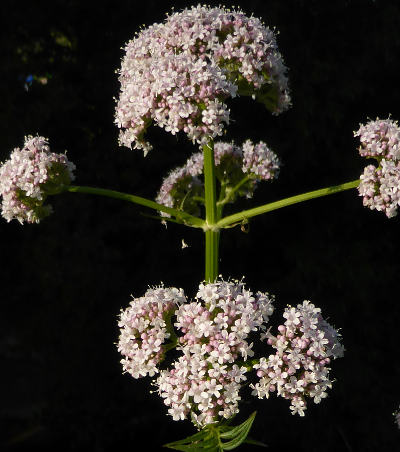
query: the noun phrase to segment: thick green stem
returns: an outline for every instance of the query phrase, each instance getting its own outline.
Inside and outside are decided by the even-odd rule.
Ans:
[[[209,282],[214,282],[218,276],[218,261],[219,233],[218,228],[214,228],[214,226],[219,219],[216,204],[216,186],[215,167],[213,143],[211,139],[210,142],[203,146],[204,162],[205,199],[206,219],[206,224],[208,228],[205,232],[205,239],[206,243],[205,250],[205,280]]]
[[[170,208],[145,198],[112,190],[83,186],[67,186],[64,191],[90,194],[94,194],[118,199],[134,203],[159,211],[164,212],[175,217],[180,222],[185,224],[185,225],[197,228],[204,228],[204,220],[186,213],[180,210]]]
[[[206,244],[205,251],[205,280],[208,282],[213,282],[217,279],[218,275],[218,257],[219,235],[219,231],[206,230],[205,235]]]
[[[288,206],[305,201],[316,198],[329,195],[351,189],[355,188],[359,185],[360,181],[359,179],[346,183],[325,188],[305,193],[284,199],[247,210],[225,217],[217,222],[216,226],[220,228],[225,228],[237,224],[246,219]]]

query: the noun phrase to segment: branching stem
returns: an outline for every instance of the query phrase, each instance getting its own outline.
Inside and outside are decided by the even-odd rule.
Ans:
[[[204,228],[205,222],[200,218],[196,217],[177,209],[171,208],[142,197],[112,190],[93,187],[81,186],[66,186],[65,191],[76,193],[94,194],[118,199],[134,203],[159,211],[164,212],[174,217],[179,222],[191,227],[198,228]]]
[[[285,207],[298,203],[312,199],[333,194],[354,188],[355,188],[359,185],[360,181],[359,179],[353,181],[309,192],[287,198],[274,202],[240,212],[223,218],[216,223],[216,226],[220,228],[225,228],[230,227],[235,224],[240,224],[243,220]]]

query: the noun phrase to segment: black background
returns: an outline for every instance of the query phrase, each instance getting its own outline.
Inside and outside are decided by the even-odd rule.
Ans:
[[[140,214],[147,209],[114,200],[81,194],[64,194],[52,200],[55,213],[39,225],[0,224],[1,291],[0,316],[0,448],[9,451],[72,451],[159,450],[162,444],[194,433],[190,422],[173,422],[158,395],[149,393],[150,379],[136,380],[122,374],[115,343],[118,339],[117,314],[130,302],[130,294],[140,297],[151,284],[183,287],[190,297],[203,277],[203,233],[169,223],[167,230],[157,222]],[[346,355],[332,364],[335,385],[321,405],[310,404],[305,418],[290,415],[287,401],[273,397],[269,401],[246,397],[237,420],[243,420],[255,409],[259,410],[251,436],[267,443],[270,451],[398,451],[400,433],[391,414],[400,404],[398,334],[398,258],[400,250],[399,220],[365,208],[354,190],[272,212],[252,220],[247,235],[236,228],[222,234],[220,271],[224,277],[244,278],[250,288],[276,294],[276,311],[272,324],[277,323],[285,306],[310,298],[343,333]],[[142,25],[162,21],[172,6],[177,10],[197,2],[105,1],[94,4],[78,0],[24,3],[1,1],[0,160],[4,161],[14,147],[22,146],[24,135],[38,133],[49,138],[52,151],[68,151],[68,157],[77,165],[76,184],[105,187],[153,198],[168,170],[183,163],[195,148],[182,134],[178,139],[157,128],[148,134],[155,148],[145,159],[141,152],[117,147],[118,130],[112,120],[119,87],[115,70],[119,68],[123,46]],[[260,186],[253,200],[233,208],[249,207],[321,187],[353,180],[360,176],[365,161],[359,157],[353,131],[368,118],[400,118],[399,63],[400,59],[400,4],[396,1],[257,0],[234,2],[279,30],[278,44],[288,67],[294,107],[276,118],[249,99],[235,99],[230,103],[233,122],[228,129],[226,140],[264,139],[285,163],[278,181]],[[30,74],[51,77],[45,86],[35,80],[26,91],[23,80]],[[182,238],[191,246],[182,250]],[[245,445],[241,450],[257,450]]]

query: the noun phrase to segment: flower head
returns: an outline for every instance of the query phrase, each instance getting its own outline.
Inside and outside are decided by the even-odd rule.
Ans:
[[[276,350],[275,354],[271,354],[268,358],[261,358],[258,364],[254,365],[260,380],[256,385],[251,385],[254,394],[261,398],[268,397],[270,392],[276,392],[280,396],[290,400],[292,414],[303,416],[306,408],[306,397],[312,398],[314,403],[318,403],[327,396],[326,390],[331,387],[332,382],[329,378],[329,364],[331,359],[343,356],[344,349],[339,340],[340,334],[327,322],[323,319],[318,308],[307,300],[295,307],[288,307],[283,314],[285,320],[284,324],[278,327],[279,334],[275,337],[269,332],[265,335],[270,345]]]
[[[225,124],[229,123],[230,113],[225,100],[238,95],[253,96],[277,114],[287,109],[290,104],[285,66],[278,50],[274,33],[257,18],[247,16],[239,10],[229,10],[221,7],[213,8],[199,5],[170,15],[163,24],[155,24],[141,31],[125,48],[126,53],[119,74],[121,90],[116,110],[116,123],[121,130],[119,140],[121,145],[149,151],[152,145],[144,139],[147,127],[153,122],[173,134],[183,131],[194,142],[204,144],[211,138],[221,135]]]
[[[218,281],[214,283],[201,283],[195,301],[180,305],[176,311],[176,328],[182,334],[179,340],[182,356],[174,362],[171,369],[162,371],[155,383],[164,402],[169,408],[168,413],[176,420],[184,419],[189,416],[196,425],[200,427],[229,418],[238,412],[239,393],[242,382],[246,380],[245,374],[248,369],[239,361],[246,361],[248,357],[253,356],[252,345],[248,343],[247,338],[252,331],[265,330],[265,325],[273,311],[272,298],[266,294],[259,293],[255,294],[245,289],[244,284],[239,282]]]
[[[0,193],[3,197],[2,204],[2,215],[8,222],[16,218],[21,224],[25,221],[29,223],[37,223],[52,212],[51,205],[44,205],[47,196],[61,192],[64,186],[69,185],[74,178],[73,172],[75,165],[67,159],[66,154],[58,154],[50,152],[47,140],[40,136],[27,136],[22,149],[15,148],[10,157],[0,168]]]
[[[228,419],[238,412],[239,392],[242,382],[246,380],[245,372],[248,370],[235,364],[229,365],[220,365],[216,359],[207,360],[199,354],[190,353],[187,349],[183,349],[184,355],[174,362],[171,370],[163,370],[155,383],[158,388],[158,392],[163,399],[165,404],[169,407],[168,412],[175,420],[183,420],[189,416],[195,425],[202,427],[208,424],[224,419]]]
[[[397,161],[400,159],[400,129],[397,122],[389,119],[383,120],[378,118],[374,121],[370,121],[365,125],[360,124],[360,128],[354,132],[354,137],[359,136],[361,144],[359,150],[361,156],[366,157],[370,157],[378,159],[385,159]]]
[[[270,180],[277,177],[279,173],[280,162],[276,154],[268,148],[268,146],[262,141],[257,144],[253,144],[251,140],[247,140],[243,145],[243,172],[251,174],[254,179],[263,180]]]
[[[359,194],[363,197],[363,203],[366,207],[380,211],[384,211],[389,218],[397,215],[397,209],[400,204],[400,128],[396,122],[389,119],[385,120],[371,121],[365,125],[361,125],[358,131],[353,134],[360,137],[361,145],[359,149],[361,155],[368,158],[373,158],[377,160],[379,166],[369,165],[364,168],[364,173],[360,176],[361,181],[358,187]]]
[[[178,303],[186,302],[186,299],[182,289],[160,287],[148,289],[144,296],[139,298],[133,298],[129,307],[120,313],[120,320],[118,324],[121,330],[118,345],[118,349],[124,357],[121,361],[124,371],[128,372],[135,378],[142,377],[148,375],[152,376],[159,371],[157,366],[163,359],[165,350],[164,346],[165,341],[170,337],[170,333],[167,328],[167,320],[174,312]]]
[[[245,289],[244,283],[239,282],[218,281],[214,283],[200,284],[197,296],[197,301],[182,305],[177,309],[175,327],[183,333],[179,342],[194,353],[198,353],[216,358],[220,364],[232,363],[239,357],[246,360],[248,356],[253,356],[251,345],[247,343],[246,339],[250,332],[265,329],[265,325],[273,311],[272,299],[269,295],[259,292],[255,294]]]
[[[265,328],[273,311],[273,297],[260,292],[254,294],[245,288],[243,282],[218,280],[213,283],[200,283],[195,300],[187,302],[182,290],[161,287],[148,290],[144,297],[132,301],[130,307],[121,313],[120,322],[121,332],[118,348],[124,356],[122,362],[125,370],[135,377],[159,374],[153,382],[174,420],[190,419],[199,428],[230,418],[239,411],[240,392],[243,382],[247,380],[247,372],[254,368],[260,380],[256,385],[251,385],[254,394],[261,398],[275,391],[281,396],[290,400],[292,413],[303,416],[306,408],[306,396],[318,403],[327,396],[326,390],[332,385],[329,375],[329,360],[342,356],[344,349],[340,341],[340,334],[322,318],[320,310],[307,300],[295,307],[288,307],[284,313],[285,323],[278,327],[279,334],[275,337]],[[248,360],[254,355],[249,337],[252,332],[259,333],[276,352],[259,360]],[[166,351],[175,346],[181,354],[168,368],[160,370],[158,365],[162,360]],[[176,319],[174,326],[177,331],[172,342],[164,344],[172,331],[171,318]]]

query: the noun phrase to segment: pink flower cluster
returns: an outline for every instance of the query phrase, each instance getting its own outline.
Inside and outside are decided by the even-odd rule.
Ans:
[[[278,327],[279,334],[275,337],[265,328],[273,311],[273,297],[261,292],[254,294],[245,288],[243,282],[218,280],[214,283],[201,283],[194,301],[188,302],[182,289],[160,287],[148,290],[143,298],[133,299],[129,307],[121,313],[119,324],[121,331],[118,347],[123,356],[123,369],[135,378],[158,375],[153,382],[174,420],[190,419],[198,428],[233,417],[239,410],[240,391],[247,378],[246,373],[256,368],[259,382],[250,386],[259,398],[268,397],[271,391],[290,400],[292,413],[303,415],[306,408],[306,397],[311,397],[316,404],[327,395],[326,390],[333,384],[329,378],[330,360],[342,356],[344,351],[338,332],[321,317],[320,310],[307,300],[295,308],[288,306],[283,315],[286,322]],[[254,359],[253,343],[248,339],[252,332],[258,335],[277,351],[266,358]],[[168,350],[176,347],[180,354],[168,368],[160,369],[160,365]]]
[[[8,221],[14,219],[18,220],[22,225],[24,221],[31,223],[37,223],[52,212],[51,205],[44,205],[45,198],[49,195],[58,193],[74,179],[73,171],[76,166],[66,158],[66,154],[58,154],[50,152],[47,140],[40,136],[27,136],[22,149],[16,148],[11,154],[10,159],[3,163],[0,169],[0,193],[3,197],[2,204],[2,216]]]
[[[233,143],[216,142],[214,146],[214,156],[216,168],[216,177],[228,187],[233,187],[248,175],[247,180],[236,193],[242,196],[251,197],[256,187],[257,181],[277,178],[279,174],[280,162],[276,154],[262,141],[254,145],[251,140],[246,140],[241,148]],[[203,173],[203,153],[199,152],[192,155],[184,166],[174,169],[164,180],[155,201],[168,207],[181,208],[184,202],[184,211],[195,215],[199,213],[198,201],[193,200],[193,196],[200,198],[204,197],[204,185],[200,177]],[[234,200],[233,196],[230,201]]]
[[[400,128],[396,122],[389,119],[385,120],[378,119],[375,121],[371,121],[365,125],[361,125],[358,131],[354,132],[354,136],[359,136],[361,144],[359,151],[361,156],[376,159],[378,163],[378,167],[372,165],[368,165],[360,177],[361,181],[358,187],[359,193],[363,198],[363,202],[364,206],[380,211],[384,211],[389,218],[397,215],[397,209],[400,204]]]
[[[240,11],[198,5],[170,15],[163,24],[155,24],[141,31],[125,48],[126,53],[119,72],[121,91],[117,104],[115,122],[121,130],[119,138],[120,145],[149,151],[152,145],[144,139],[147,127],[153,122],[173,134],[182,131],[194,142],[202,144],[223,133],[224,125],[229,123],[230,113],[225,100],[238,95],[249,95],[264,103],[272,112],[277,114],[287,109],[290,105],[286,68],[278,50],[274,33],[257,18],[247,16]]]
[[[208,424],[219,421],[223,418],[228,419],[238,412],[239,393],[241,382],[246,380],[245,373],[248,368],[234,364],[228,365],[220,365],[217,360],[206,360],[200,355],[190,353],[188,349],[183,349],[184,355],[173,363],[172,369],[161,371],[160,375],[156,382],[160,396],[164,399],[164,403],[169,407],[168,412],[174,420],[182,420],[189,417],[196,426],[203,427]]]
[[[243,172],[251,174],[253,178],[261,180],[269,180],[277,177],[279,173],[280,162],[276,154],[268,148],[268,146],[262,141],[257,144],[253,144],[251,140],[248,139],[243,145]]]
[[[360,177],[361,182],[358,187],[360,196],[363,196],[363,205],[371,209],[385,212],[388,218],[393,217],[397,215],[397,209],[400,204],[400,168],[398,164],[391,160],[382,159],[379,166],[369,165],[364,168],[364,172]]]
[[[158,372],[157,365],[161,362],[164,357],[164,342],[171,336],[167,329],[168,316],[170,318],[179,303],[186,301],[183,291],[175,288],[169,288],[159,287],[149,289],[143,297],[133,299],[127,309],[121,312],[118,325],[121,330],[118,345],[118,350],[124,357],[121,361],[124,371],[129,373],[135,378],[139,378],[147,375],[152,376]]]
[[[177,310],[175,327],[184,334],[180,338],[180,346],[183,356],[175,362],[171,370],[162,371],[157,381],[158,390],[166,405],[170,407],[168,412],[176,420],[185,418],[190,414],[192,421],[200,427],[218,421],[222,418],[228,419],[238,412],[239,393],[241,382],[246,380],[247,367],[236,364],[238,360],[245,360],[253,355],[252,345],[247,342],[248,335],[253,331],[263,330],[273,310],[271,298],[266,294],[258,293],[254,295],[245,289],[242,283],[220,281],[212,284],[200,284],[196,301],[182,305]]]
[[[331,387],[332,382],[329,378],[329,364],[331,359],[343,356],[344,349],[339,340],[339,333],[323,319],[318,308],[307,300],[295,307],[288,307],[282,316],[287,320],[278,327],[279,334],[275,337],[268,332],[265,336],[269,345],[276,349],[276,353],[271,355],[267,358],[261,358],[258,364],[254,365],[260,380],[256,385],[251,385],[254,394],[261,398],[268,398],[271,391],[282,397],[290,400],[292,414],[303,416],[306,408],[306,397],[312,398],[314,403],[318,403],[327,396],[326,390]]]
[[[361,156],[366,157],[370,157],[378,159],[385,158],[383,159],[398,161],[400,158],[400,129],[396,121],[393,121],[389,119],[383,120],[377,118],[377,120],[368,122],[365,126],[360,124],[360,128],[353,133],[355,137],[360,137],[361,144],[359,150]]]

